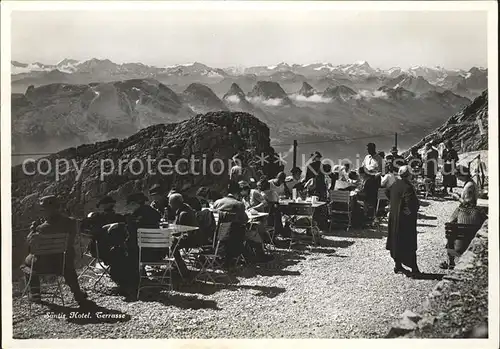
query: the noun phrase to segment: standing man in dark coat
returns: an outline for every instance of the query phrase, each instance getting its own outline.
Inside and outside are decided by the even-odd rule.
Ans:
[[[435,183],[438,167],[438,162],[439,154],[437,150],[433,146],[431,142],[426,144],[425,158],[424,167],[424,175],[426,179],[430,182],[429,187],[431,195],[435,195]]]
[[[417,217],[419,206],[417,195],[410,181],[410,170],[409,166],[402,166],[399,171],[400,178],[385,192],[390,200],[390,212],[388,226],[388,235],[386,247],[390,251],[391,255],[395,262],[394,273],[405,272],[403,264],[411,268],[412,272],[411,275],[414,276],[420,273],[417,264],[416,256],[417,244]]]
[[[451,140],[447,140],[446,144],[445,142],[446,147],[443,151],[442,158],[444,163],[443,168],[443,179],[444,193],[447,194],[447,188],[450,188],[450,195],[453,191],[453,188],[457,186],[457,178],[455,174],[456,165],[459,159],[457,152],[453,147],[453,144]]]

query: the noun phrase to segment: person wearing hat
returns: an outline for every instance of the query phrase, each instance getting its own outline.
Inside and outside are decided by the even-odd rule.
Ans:
[[[291,171],[291,176],[287,176],[285,179],[285,184],[289,193],[292,193],[293,189],[297,189],[297,191],[302,191],[303,189],[302,174],[302,170],[298,167],[293,167]]]
[[[394,145],[391,149],[390,154],[385,157],[386,163],[390,163],[395,171],[398,171],[400,167],[404,165],[406,163],[405,162],[402,156],[398,154],[398,148]]]
[[[306,182],[310,180],[310,179],[315,177],[321,170],[321,164],[322,154],[317,151],[312,154],[311,153],[310,162],[307,166],[306,177],[305,175],[304,182]]]
[[[151,201],[150,206],[158,211],[162,217],[163,218],[168,217],[168,202],[166,196],[165,198],[164,192],[159,184],[154,184],[149,190],[149,194]]]
[[[368,154],[365,157],[362,164],[366,178],[364,185],[366,214],[368,215],[365,218],[369,221],[373,220],[376,206],[378,190],[380,185],[383,161],[379,154],[377,154],[375,143],[367,143],[367,150]]]
[[[433,148],[432,142],[428,142],[425,147],[424,159],[423,166],[423,173],[426,179],[429,183],[429,187],[431,195],[435,195],[435,183],[438,167],[438,159],[439,155],[437,149]]]
[[[445,194],[448,194],[448,187],[451,195],[453,192],[453,188],[457,186],[457,178],[455,174],[455,170],[457,163],[459,159],[457,152],[453,147],[453,144],[451,140],[447,140],[445,143],[445,149],[443,150],[442,157],[444,163],[443,168],[443,185],[444,189],[443,190]]]
[[[416,255],[417,247],[417,219],[419,206],[419,202],[414,188],[411,182],[411,172],[409,166],[404,165],[398,170],[399,178],[392,186],[386,190],[386,194],[390,201],[390,209],[388,225],[388,234],[386,248],[390,253],[395,263],[394,273],[406,273],[407,271],[402,265],[412,268],[410,276],[417,276],[420,272],[417,265],[417,259]]]
[[[66,283],[69,287],[79,305],[82,306],[87,303],[87,294],[80,287],[74,264],[75,253],[74,248],[75,237],[77,233],[77,221],[62,214],[60,210],[60,205],[57,197],[52,195],[40,198],[39,205],[42,211],[43,218],[33,223],[30,229],[30,233],[27,237],[27,241],[30,246],[36,242],[37,237],[41,235],[60,234],[67,234],[67,250],[64,255],[60,254],[50,255],[36,256],[31,253],[26,257],[24,264],[21,268],[25,274],[26,282],[29,288],[29,299],[34,302],[41,303],[40,282],[39,276],[36,273],[54,273],[58,274],[62,272]]]
[[[162,217],[159,211],[147,204],[148,198],[141,192],[139,192],[129,195],[126,200],[126,207],[125,209],[128,215],[129,221],[131,220],[134,221],[137,228],[158,228]]]
[[[105,196],[99,200],[96,206],[100,211],[98,212],[90,212],[87,217],[82,220],[82,230],[88,231],[93,237],[89,247],[92,256],[96,257],[98,256],[105,264],[109,265],[109,252],[113,244],[109,235],[108,232],[103,229],[106,225],[116,223],[125,223],[126,221],[124,216],[115,212],[115,207],[116,201],[110,196]],[[99,247],[98,255],[97,252],[97,247]]]

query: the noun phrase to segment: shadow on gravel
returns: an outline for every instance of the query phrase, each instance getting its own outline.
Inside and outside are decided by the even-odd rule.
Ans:
[[[424,214],[418,213],[418,219],[429,220],[437,220],[437,217],[435,216],[429,216]]]
[[[342,237],[358,238],[377,239],[381,239],[387,237],[387,228],[383,227],[379,232],[377,228],[358,230],[360,229],[345,231],[341,231],[330,233],[335,236]],[[351,246],[354,242],[349,241]]]
[[[254,285],[256,286],[248,285],[240,285],[219,283],[215,284],[197,281],[192,284],[180,287],[178,291],[184,293],[196,293],[206,295],[210,295],[215,293],[224,289],[227,290],[234,291],[240,289],[248,289],[257,291],[259,292],[254,295],[259,296],[264,296],[269,298],[273,298],[279,294],[284,292],[287,290],[285,288],[270,286],[271,287],[265,286]]]
[[[120,311],[99,306],[92,302],[88,302],[88,304],[83,307],[77,307],[79,308],[63,306],[51,303],[46,304],[50,312],[52,312],[55,318],[63,318],[68,322],[81,325],[106,323],[110,324],[130,321],[131,316]]]
[[[434,227],[434,228],[438,226],[436,225],[421,223],[417,223],[417,226],[420,227]],[[420,232],[418,233],[422,233],[424,232]]]
[[[146,302],[155,302],[160,303],[167,306],[173,306],[177,307],[181,309],[191,309],[195,310],[200,309],[205,309],[222,310],[218,307],[216,302],[212,300],[201,299],[195,296],[190,295],[174,294],[166,292],[149,292],[145,291],[143,295],[142,290],[141,293],[140,300]]]
[[[418,280],[442,280],[445,274],[439,273],[422,273],[412,277],[413,279]]]

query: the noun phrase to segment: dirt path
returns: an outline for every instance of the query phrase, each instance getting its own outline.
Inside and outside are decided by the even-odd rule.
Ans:
[[[326,237],[326,246],[321,248],[275,251],[278,257],[276,267],[272,269],[249,269],[239,274],[233,284],[216,288],[199,283],[190,287],[182,287],[180,292],[175,292],[169,297],[157,295],[153,301],[124,302],[121,297],[111,295],[108,287],[107,294],[91,293],[91,298],[101,307],[100,312],[125,317],[121,319],[97,319],[95,315],[90,319],[63,319],[61,314],[69,315],[71,309],[58,307],[34,306],[32,311],[38,315],[29,320],[26,303],[22,307],[18,299],[14,301],[14,338],[192,338],[233,337],[254,338],[263,337],[364,338],[381,337],[387,334],[391,324],[404,310],[417,308],[438,281],[434,279],[415,280],[393,273],[393,263],[385,247],[386,233],[374,231],[355,231],[347,233],[337,231]],[[420,269],[425,273],[443,273],[437,266],[445,257],[443,225],[456,206],[456,202],[424,200],[420,213],[417,257]],[[60,318],[48,318],[51,311]]]

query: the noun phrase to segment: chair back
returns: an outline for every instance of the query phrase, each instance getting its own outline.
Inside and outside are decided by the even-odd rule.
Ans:
[[[452,222],[446,222],[445,225],[445,234],[447,238],[452,238],[452,239],[468,237],[475,235],[477,231],[481,228],[481,225],[471,224],[464,224]]]
[[[312,216],[314,212],[314,209],[311,203],[289,203],[287,206],[287,214],[293,216]]]
[[[338,190],[334,190],[330,192],[330,200],[331,202],[342,203],[349,203],[350,201],[350,192],[348,191]]]
[[[61,254],[66,253],[68,246],[68,233],[56,233],[54,234],[39,234],[34,237],[30,245],[30,252],[36,256],[46,255]]]
[[[137,240],[139,249],[144,248],[171,248],[174,238],[169,230],[163,229],[153,229],[139,228],[137,232],[138,233]]]

